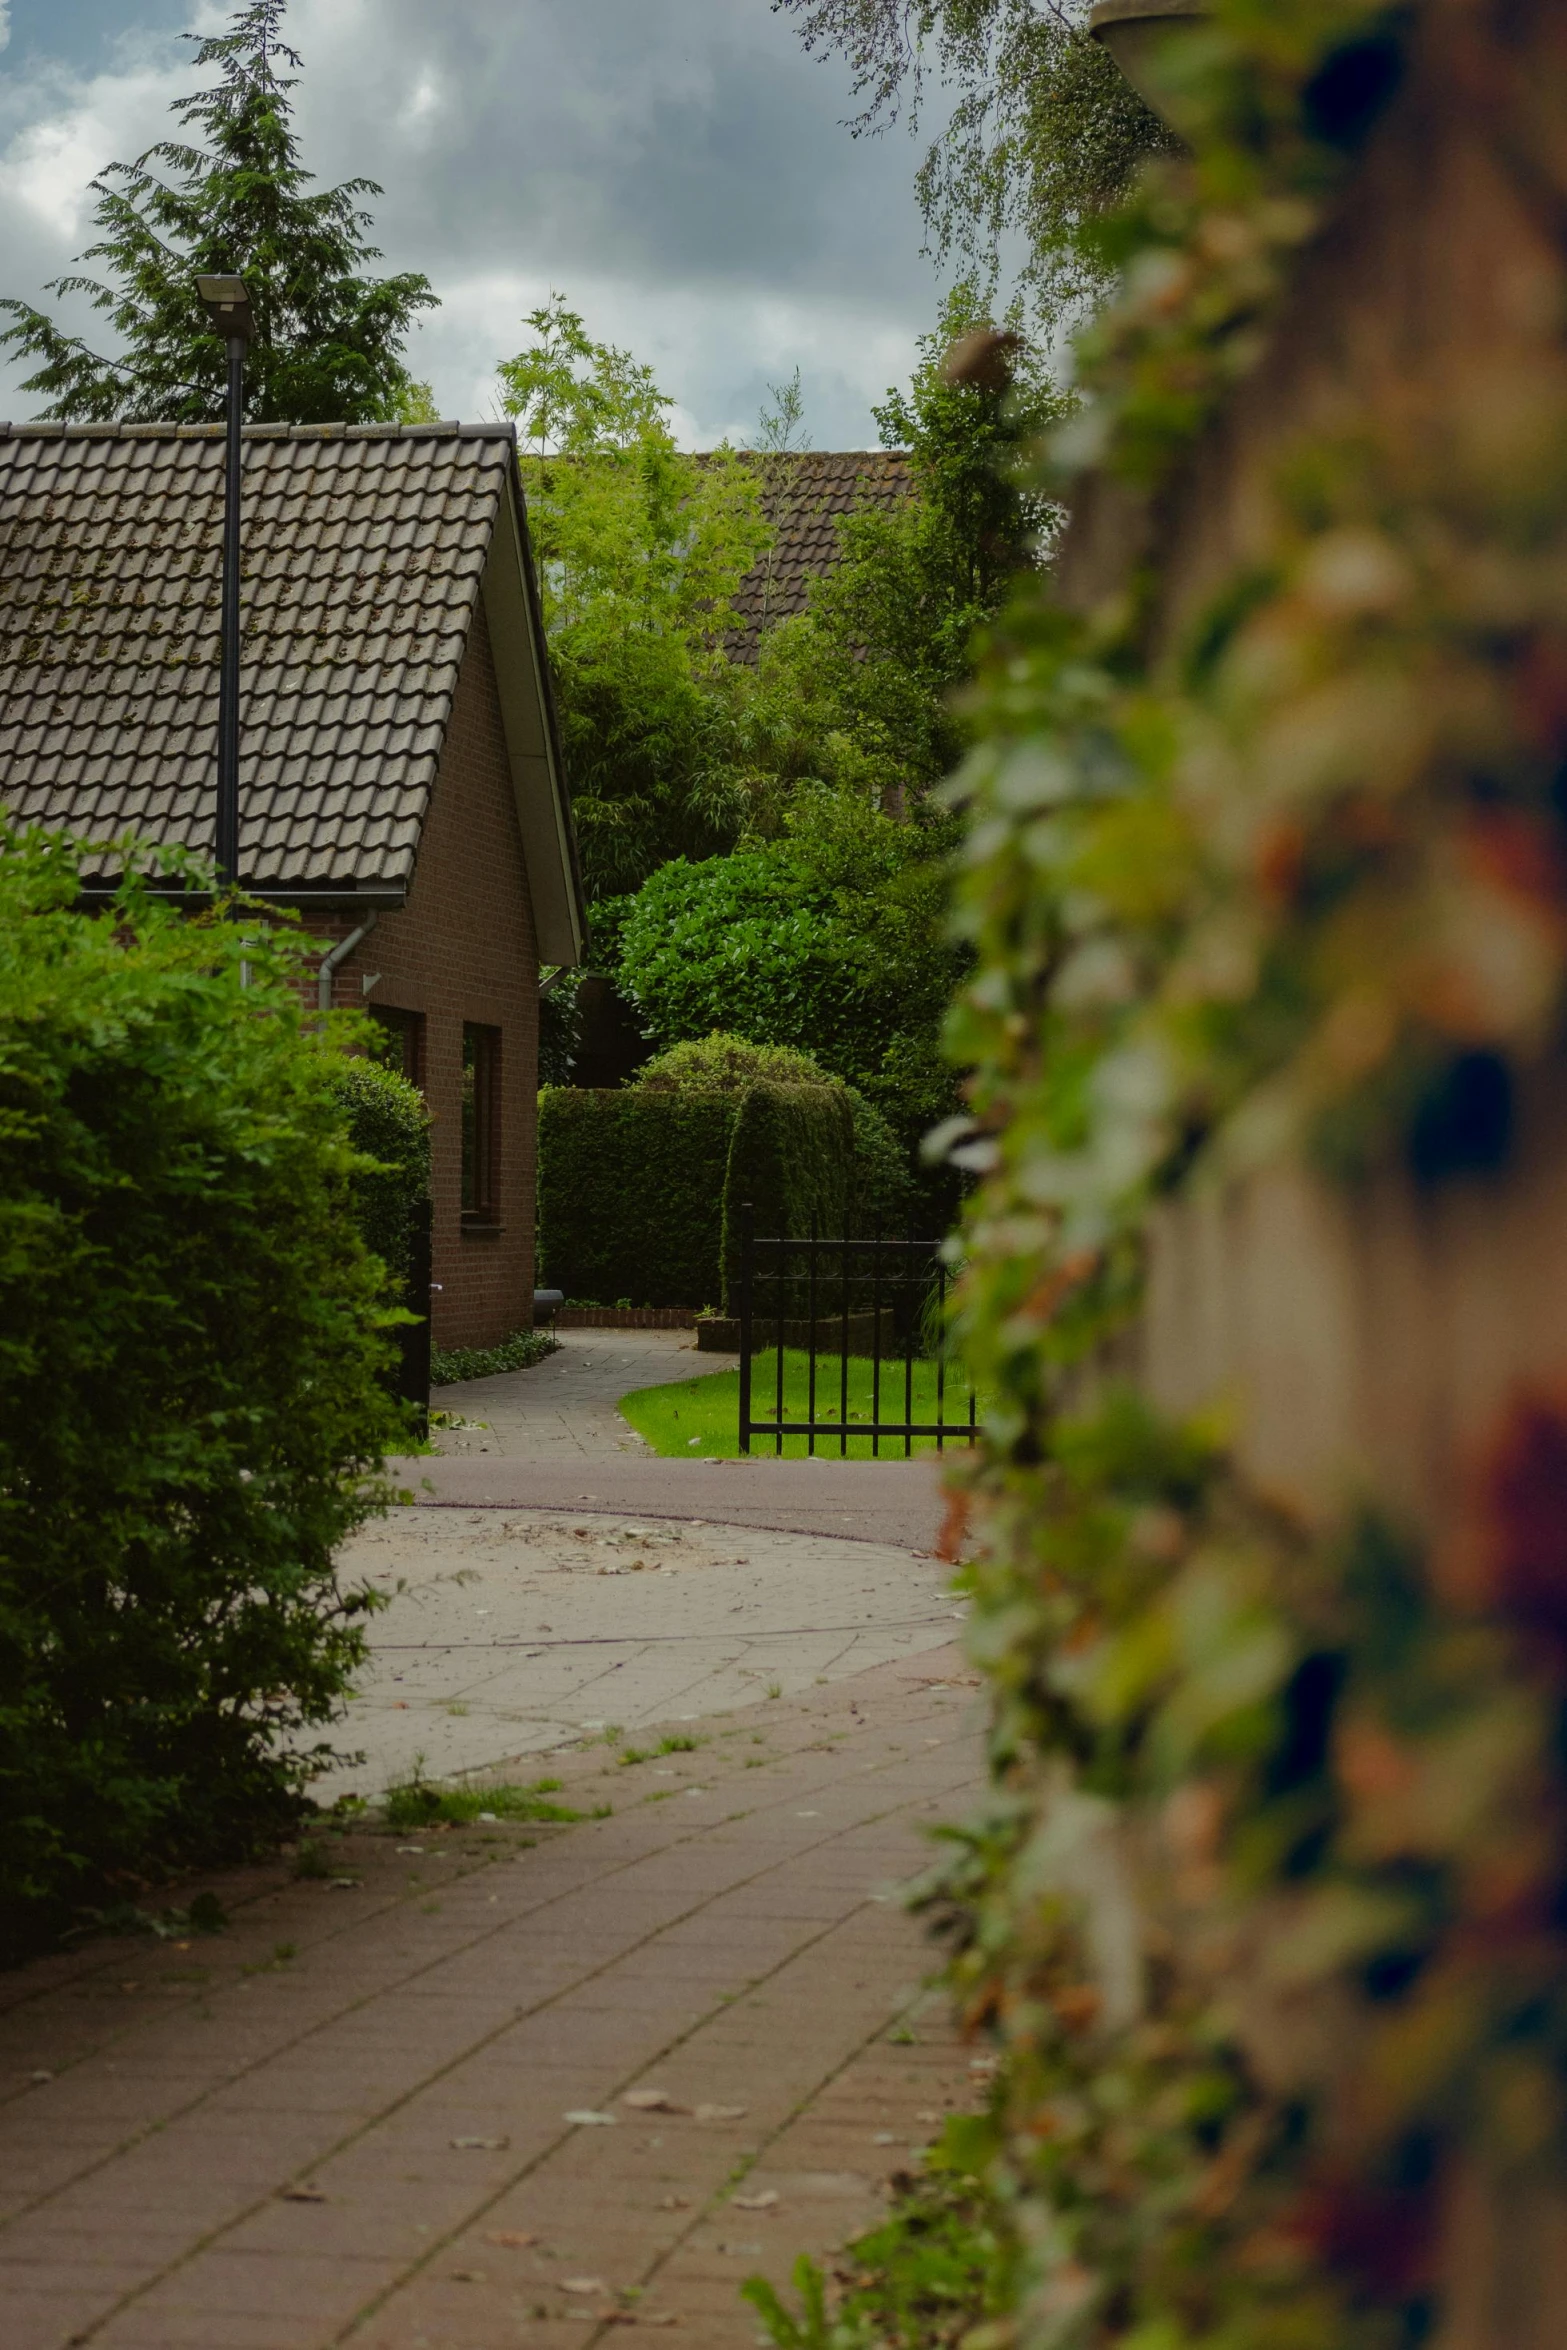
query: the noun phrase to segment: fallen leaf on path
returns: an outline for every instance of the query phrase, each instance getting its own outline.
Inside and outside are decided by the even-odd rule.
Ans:
[[[627,2313],[625,2321],[646,2326],[664,2328],[678,2325],[683,2322],[677,2313]]]
[[[300,2184],[287,2187],[279,2191],[280,2199],[303,2203],[324,2204],[328,2199],[326,2192],[318,2187],[306,2184]]]
[[[343,1876],[333,1878],[328,1881],[328,1889],[358,1889],[363,1881],[357,1877]]]
[[[29,2077],[32,2085],[43,2085],[53,2080],[55,2076],[52,2071],[44,2069],[38,2069],[33,2071]]]
[[[486,2282],[484,2272],[468,2269],[460,2269],[450,2272],[452,2281],[475,2283]]]
[[[610,2113],[588,2109],[567,2111],[562,2117],[568,2124],[579,2126],[615,2126],[616,2117]]]
[[[673,2193],[662,2198],[657,2208],[671,2211],[689,2209],[692,2205],[692,2198]]]
[[[751,2195],[737,2194],[730,2199],[735,2208],[748,2211],[768,2210],[780,2205],[781,2197],[777,2190],[767,2189]]]
[[[508,2149],[510,2143],[509,2136],[490,2137],[486,2136],[456,2136],[449,2141],[454,2150],[478,2150],[495,2151]]]
[[[485,2240],[495,2246],[511,2249],[527,2248],[536,2244],[539,2240],[534,2233],[522,2231],[497,2231],[487,2234]]]
[[[694,2118],[701,2122],[714,2122],[743,2118],[747,2110],[744,2106],[715,2103],[699,2103],[694,2109]]]
[[[891,2146],[898,2142],[896,2134],[892,2132],[878,2132],[873,2136],[872,2143],[881,2146]]]
[[[592,2278],[571,2278],[559,2280],[560,2290],[579,2296],[589,2295],[607,2296],[610,2289],[603,2280]]]
[[[678,2102],[662,2089],[649,2088],[630,2091],[622,2097],[622,2104],[640,2111],[688,2114],[691,2108]]]

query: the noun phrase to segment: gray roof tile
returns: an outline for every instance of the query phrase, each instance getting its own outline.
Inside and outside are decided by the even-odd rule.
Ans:
[[[514,444],[508,427],[246,428],[241,804],[241,872],[252,885],[303,888],[408,882]],[[162,839],[207,849],[213,831],[224,444],[220,427],[0,427],[0,799],[18,816],[106,840],[138,825]]]

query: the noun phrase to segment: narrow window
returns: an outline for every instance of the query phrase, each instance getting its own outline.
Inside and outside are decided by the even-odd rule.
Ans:
[[[370,1049],[377,1060],[420,1087],[423,1082],[423,1015],[389,1007],[371,1007],[371,1017],[378,1031]]]
[[[497,1195],[499,1143],[500,1030],[487,1026],[464,1024],[463,1035],[462,1144],[462,1210],[465,1223],[489,1226],[498,1222]]]

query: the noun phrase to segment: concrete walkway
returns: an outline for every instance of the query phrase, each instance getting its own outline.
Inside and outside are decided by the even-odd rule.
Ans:
[[[369,1526],[343,1553],[344,1570],[395,1597],[371,1625],[372,1657],[338,1744],[361,1755],[321,1784],[326,1801],[347,1790],[375,1797],[421,1762],[429,1776],[501,1770],[613,1722],[631,1733],[688,1725],[768,1695],[794,1695],[950,1642],[959,1609],[950,1593],[950,1569],[896,1547],[786,1532],[598,1513],[410,1508]]]
[[[736,2288],[754,2270],[783,2281],[797,2252],[824,2253],[878,2217],[887,2179],[976,2088],[976,2070],[920,1983],[930,1955],[893,1893],[929,1856],[923,1830],[964,1807],[979,1775],[974,1700],[956,1655],[947,1650],[735,1714],[658,1780],[600,1745],[563,1759],[561,1801],[614,1815],[569,1827],[327,1834],[325,1874],[257,1868],[217,1887],[234,1922],[215,1939],[101,1943],[0,1980],[0,2337],[8,2350],[328,2350],[480,2350],[598,2344],[611,2323],[677,2327],[684,2350],[750,2350],[757,2327]]]
[[[734,1368],[739,1356],[698,1354],[693,1331],[592,1329],[563,1332],[560,1350],[523,1372],[503,1374],[432,1391],[436,1409],[459,1414],[468,1426],[438,1431],[435,1440],[441,1454],[456,1458],[496,1455],[546,1462],[609,1461],[624,1453],[651,1457],[650,1449],[616,1410],[619,1398],[640,1388]]]

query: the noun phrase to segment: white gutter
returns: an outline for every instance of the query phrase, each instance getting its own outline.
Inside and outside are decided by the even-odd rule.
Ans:
[[[362,924],[323,956],[318,967],[318,1007],[321,1013],[328,1014],[332,1010],[333,983],[336,972],[351,956],[378,923],[378,913],[372,910]]]

